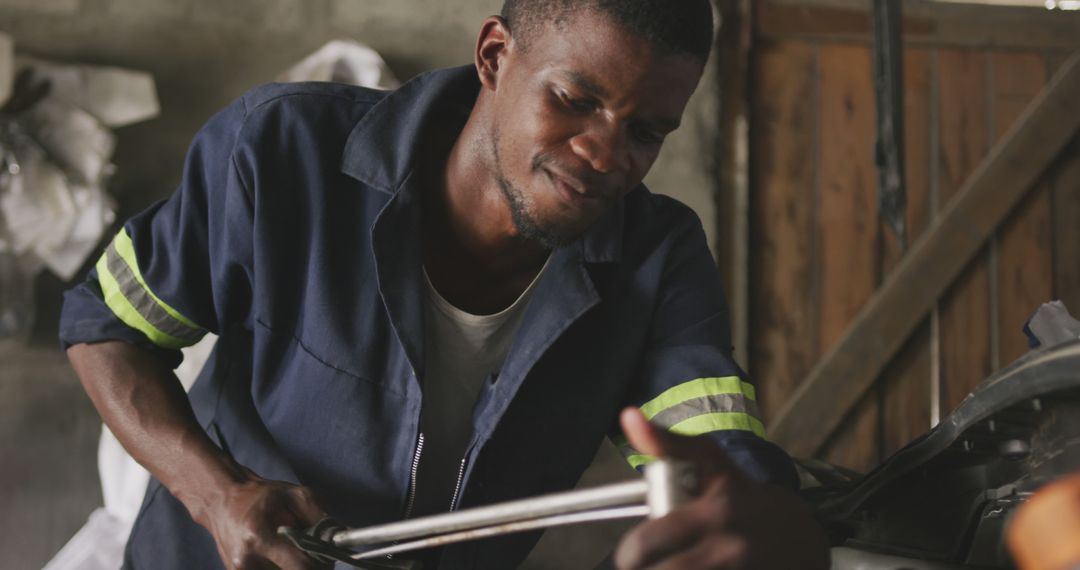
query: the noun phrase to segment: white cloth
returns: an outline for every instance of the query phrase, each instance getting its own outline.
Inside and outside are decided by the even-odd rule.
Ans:
[[[98,455],[99,473],[102,483],[104,506],[92,512],[88,521],[42,570],[114,570],[121,566],[124,547],[143,498],[150,475],[127,454],[111,432],[103,426]],[[282,74],[278,79],[282,81],[336,81],[374,88],[392,88],[398,83],[381,57],[372,49],[353,41],[332,41]],[[175,373],[188,390],[209,356],[217,337],[208,334],[201,342],[184,350],[184,360]],[[5,36],[0,35],[0,75],[5,74],[3,55]],[[5,84],[0,76],[0,95]]]
[[[46,565],[42,570],[114,570],[121,566],[125,545],[142,502],[150,474],[126,452],[109,429],[103,425],[98,450],[98,465],[104,502],[104,506],[93,511],[87,522]],[[210,354],[217,339],[214,334],[207,334],[199,343],[183,349],[184,359],[175,372],[185,389],[190,389]]]
[[[1063,302],[1058,299],[1041,305],[1030,320],[1029,329],[1039,342],[1042,347],[1051,347],[1062,343],[1080,338],[1080,322],[1070,314]]]
[[[520,296],[506,309],[492,315],[474,315],[461,310],[449,303],[437,292],[424,272],[426,291],[424,302],[425,356],[423,387],[422,428],[424,444],[420,459],[413,516],[448,512],[456,488],[465,451],[473,432],[472,415],[473,406],[485,380],[500,370],[522,321],[529,301],[537,284],[547,267],[546,262],[543,268]]]

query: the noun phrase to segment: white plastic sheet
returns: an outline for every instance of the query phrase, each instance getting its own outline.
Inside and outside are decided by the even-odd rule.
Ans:
[[[121,68],[102,66],[64,65],[38,59],[21,56],[15,59],[18,68],[33,67],[36,77],[50,81],[53,89],[50,97],[68,106],[80,109],[90,114],[105,127],[116,128],[150,119],[158,115],[160,111],[159,103],[153,78],[150,74]]]
[[[11,39],[0,33],[0,191],[0,258],[0,282],[7,288],[27,293],[0,295],[0,336],[22,336],[32,326],[32,313],[18,305],[32,305],[32,282],[40,268],[48,269],[64,280],[71,280],[96,247],[115,218],[115,203],[104,189],[114,169],[111,160],[116,142],[110,129],[150,118],[159,112],[153,80],[149,74],[108,67],[62,64],[15,56]]]
[[[325,81],[349,84],[381,89],[390,89],[398,86],[398,82],[380,55],[372,49],[360,43],[349,40],[332,40],[278,76],[277,80],[282,82]]]
[[[1065,342],[1080,338],[1080,322],[1070,314],[1063,302],[1058,299],[1050,302],[1042,304],[1029,321],[1028,327],[1042,347],[1050,347]]]
[[[129,456],[109,430],[104,427],[99,445],[98,461],[105,506],[94,511],[87,522],[43,570],[113,570],[120,567],[126,541],[140,507],[150,475]],[[350,41],[332,41],[279,76],[278,81],[334,81],[376,88],[390,88],[397,85],[397,81],[376,52],[361,44]],[[210,354],[216,341],[214,335],[207,335],[201,342],[183,350],[184,360],[175,373],[186,389],[190,388]]]

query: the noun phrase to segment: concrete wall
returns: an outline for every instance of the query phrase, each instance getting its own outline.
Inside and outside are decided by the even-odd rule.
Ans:
[[[0,0],[0,30],[15,38],[17,52],[63,61],[123,66],[152,72],[156,79],[163,111],[158,119],[119,130],[115,161],[119,168],[111,186],[124,218],[171,192],[179,178],[182,158],[192,135],[211,114],[250,87],[272,79],[280,71],[333,38],[352,38],[366,43],[379,51],[402,81],[427,69],[468,63],[480,20],[501,8],[498,0]],[[0,568],[38,568],[70,536],[100,497],[93,464],[97,419],[55,347],[55,325],[63,283],[45,275],[39,281],[38,322],[34,352],[7,349],[0,360],[0,387],[5,395],[0,404],[0,442],[0,544]],[[712,134],[718,98],[709,76],[691,102],[682,130],[672,135],[647,182],[652,189],[676,196],[697,210],[713,240],[715,219],[711,180]],[[534,567],[567,567],[552,557],[562,550],[588,550],[580,560],[589,559],[609,546],[623,527],[615,524],[592,534],[564,533],[548,537],[549,548]],[[589,474],[588,484],[626,476],[610,449],[605,450],[606,463],[613,466]],[[22,464],[17,472],[9,466],[17,459]],[[25,410],[32,395],[33,414]]]
[[[381,53],[402,81],[427,69],[468,63],[481,18],[499,11],[500,0],[227,0],[0,0],[0,29],[14,37],[18,51],[57,60],[126,66],[151,72],[157,80],[163,112],[158,119],[120,130],[116,162],[120,168],[112,188],[128,211],[136,210],[171,191],[180,174],[181,158],[192,135],[211,114],[249,88],[265,81],[332,38],[352,38],[366,43]],[[710,178],[711,147],[708,132],[715,116],[716,92],[701,88],[692,101],[683,128],[672,136],[647,181],[653,189],[676,196],[696,209],[710,231],[715,219]]]

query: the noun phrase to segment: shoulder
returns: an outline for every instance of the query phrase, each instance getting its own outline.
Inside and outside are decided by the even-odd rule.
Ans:
[[[682,241],[688,239],[705,241],[705,235],[701,220],[694,210],[679,200],[670,196],[654,193],[642,184],[625,196],[625,216],[626,238],[632,242],[663,242]]]
[[[275,83],[259,86],[245,93],[238,101],[243,110],[243,130],[263,131],[268,125],[275,129],[308,128],[332,132],[348,132],[357,121],[386,96],[387,92],[349,85],[321,82]]]
[[[300,108],[312,105],[325,105],[351,107],[370,107],[383,98],[388,92],[356,86],[329,82],[300,82],[296,83],[270,83],[253,88],[241,96],[240,100],[249,115],[279,109]]]
[[[343,140],[355,124],[385,96],[387,92],[341,84],[308,82],[304,83],[275,83],[262,85],[246,92],[209,119],[196,136],[194,144],[208,150],[208,156],[227,157],[242,149],[260,154],[297,141],[320,143]]]

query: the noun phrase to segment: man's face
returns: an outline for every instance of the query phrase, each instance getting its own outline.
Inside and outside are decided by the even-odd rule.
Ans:
[[[666,135],[678,126],[683,110],[701,75],[703,63],[689,56],[656,50],[644,39],[624,29],[601,14],[583,10],[559,26],[551,25],[535,34],[524,51],[512,43],[500,63],[494,95],[494,114],[490,134],[492,167],[519,233],[552,249],[578,237],[617,200],[640,183],[655,160]]]

